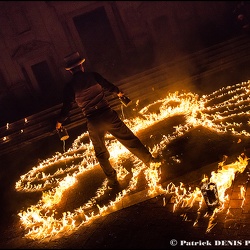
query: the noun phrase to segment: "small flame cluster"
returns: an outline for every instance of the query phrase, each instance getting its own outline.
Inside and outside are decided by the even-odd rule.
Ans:
[[[78,177],[86,174],[98,165],[92,143],[83,142],[88,136],[87,131],[78,137],[67,151],[63,153],[56,152],[54,156],[40,162],[28,172],[21,176],[15,187],[18,192],[42,192],[41,199],[35,204],[19,212],[20,221],[25,230],[25,237],[36,240],[49,239],[72,233],[84,225],[91,222],[97,218],[113,211],[120,203],[122,199],[136,189],[139,173],[143,173],[148,184],[148,196],[153,197],[160,194],[171,194],[174,205],[174,211],[179,207],[192,207],[197,200],[202,206],[203,201],[201,191],[198,186],[193,190],[186,188],[182,182],[178,187],[170,182],[165,189],[160,183],[160,163],[154,163],[148,168],[114,138],[109,133],[106,137],[107,147],[110,153],[110,158],[116,169],[119,181],[123,179],[130,173],[123,167],[123,161],[129,158],[133,164],[131,171],[132,176],[127,187],[120,191],[116,196],[114,200],[110,200],[108,205],[100,205],[97,200],[103,196],[108,189],[106,178],[96,191],[94,196],[73,211],[64,211],[60,213],[55,209],[62,200],[63,194],[77,183]],[[198,126],[204,126],[218,133],[230,133],[234,135],[249,136],[250,132],[248,119],[249,113],[249,81],[219,89],[208,95],[204,95],[200,98],[197,94],[181,92],[169,93],[166,97],[150,104],[139,111],[140,116],[124,121],[135,134],[147,128],[152,127],[159,122],[174,116],[181,115],[185,116],[185,123],[174,127],[174,132],[162,136],[161,141],[149,149],[153,153],[161,154],[163,149],[172,141]],[[213,211],[214,215],[223,209],[223,204],[228,198],[225,194],[227,189],[231,186],[237,172],[242,173],[248,164],[248,157],[240,155],[236,162],[227,165],[223,162],[219,164],[217,171],[211,173],[210,181],[218,183],[219,199],[222,205]],[[213,227],[211,223],[208,227],[208,232]],[[157,105],[157,112],[153,109]]]

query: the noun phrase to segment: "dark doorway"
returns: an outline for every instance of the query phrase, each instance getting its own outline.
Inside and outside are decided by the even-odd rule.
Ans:
[[[117,61],[120,57],[120,52],[116,42],[116,40],[109,21],[103,6],[92,11],[75,17],[73,20],[80,37],[85,49],[86,49],[86,53],[91,64],[95,69],[106,67],[106,70],[111,69],[115,65]]]
[[[40,89],[40,91],[36,99],[37,103],[37,108],[40,110],[44,109],[56,104],[58,100],[57,101],[57,96],[56,83],[48,64],[46,61],[43,61],[39,63],[32,66],[31,66],[33,73],[34,74]]]
[[[48,93],[49,90],[50,92],[53,88],[53,87],[55,84],[53,77],[51,73],[48,65],[46,61],[43,61],[39,63],[31,66],[31,67],[36,79],[41,90],[41,94],[43,94],[47,95]]]

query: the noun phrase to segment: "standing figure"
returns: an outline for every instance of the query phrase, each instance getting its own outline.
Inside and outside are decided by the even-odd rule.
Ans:
[[[87,127],[90,139],[92,141],[95,153],[101,167],[108,179],[108,185],[111,186],[118,185],[117,174],[115,169],[111,165],[110,160],[109,162],[110,155],[106,147],[104,138],[106,133],[109,132],[132,153],[136,156],[147,166],[149,166],[151,162],[157,162],[158,160],[152,156],[148,149],[144,146],[137,136],[131,131],[119,117],[117,112],[111,108],[104,94],[107,91],[114,93],[119,97],[124,96],[124,93],[116,86],[96,72],[85,72],[83,64],[85,59],[81,57],[78,52],[75,52],[64,58],[66,64],[65,69],[71,72],[73,76],[71,81],[67,83],[64,89],[63,100],[63,105],[56,123],[56,129],[59,130],[61,128],[62,124],[68,117],[74,102],[80,107],[87,121]]]
[[[233,12],[236,22],[236,32],[240,34],[250,34],[250,23],[249,8],[249,4],[248,4],[243,1],[238,1],[236,7]]]

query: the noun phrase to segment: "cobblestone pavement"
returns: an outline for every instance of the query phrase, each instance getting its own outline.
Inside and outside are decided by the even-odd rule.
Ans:
[[[163,249],[179,247],[188,248],[219,248],[223,249],[232,248],[249,248],[250,242],[250,208],[249,169],[248,164],[234,172],[230,172],[233,167],[238,168],[242,164],[232,164],[250,156],[250,147],[248,136],[242,135],[238,136],[230,133],[219,133],[212,129],[198,126],[172,141],[163,151],[163,156],[165,160],[159,170],[161,178],[158,184],[160,188],[151,193],[152,189],[145,181],[145,174],[140,175],[138,183],[135,190],[121,197],[122,199],[100,216],[87,222],[76,230],[69,230],[65,233],[43,239],[35,240],[25,237],[27,230],[21,224],[18,213],[36,204],[41,200],[42,192],[18,192],[15,185],[22,175],[28,172],[42,160],[48,158],[55,152],[62,152],[62,144],[56,136],[47,138],[31,145],[1,157],[0,183],[1,197],[1,205],[0,248],[5,249]],[[63,194],[63,198],[58,205],[57,213],[74,210],[91,198],[105,178],[99,166],[90,171],[87,176],[78,176],[76,185]],[[206,205],[202,196],[198,199],[192,198],[196,190],[201,187],[201,181],[205,175],[210,176],[222,168],[230,174],[221,179],[215,179],[215,183],[219,186],[223,183],[229,183],[225,190],[225,200],[221,200],[218,208],[212,210]],[[185,120],[184,114],[169,118],[158,123],[152,128],[147,129],[138,135],[142,141],[150,147],[152,143],[159,143],[159,138],[164,134],[171,134],[178,124],[183,124]],[[110,203],[120,193],[128,187],[131,175],[120,181],[120,186],[113,189],[107,189],[103,195],[98,201],[99,205],[104,206]],[[70,131],[70,138],[66,146],[71,145],[79,131]],[[131,162],[124,162],[124,168],[131,169]],[[55,168],[65,167],[63,160]]]
[[[24,237],[24,229],[21,227],[17,212],[40,200],[40,193],[25,194],[16,192],[14,188],[15,182],[23,171],[25,159],[30,155],[38,155],[34,153],[45,145],[41,143],[20,153],[16,153],[11,157],[12,167],[8,160],[2,161],[9,171],[5,178],[1,180],[1,189],[5,191],[2,195],[1,220],[1,240],[0,245],[2,249],[41,249],[45,248],[50,249],[131,249],[164,249],[177,246],[199,248],[197,247],[208,248],[212,247],[223,248],[247,248],[250,241],[250,208],[248,174],[248,167],[241,173],[236,174],[232,185],[227,189],[227,193],[230,198],[225,203],[225,210],[215,215],[214,221],[206,205],[200,206],[198,202],[190,206],[177,206],[173,193],[157,193],[152,196],[148,195],[148,187],[143,184],[134,192],[122,200],[122,205],[118,205],[110,212],[79,228],[76,232],[50,239],[38,240],[31,240]],[[225,153],[232,153],[232,157],[227,159],[228,163],[235,161],[243,151],[246,156],[250,152],[247,148],[248,140],[231,148],[225,146],[232,142],[232,137],[217,135],[205,130],[194,130],[168,147],[165,157],[167,161],[161,168],[162,174],[161,185],[166,188],[171,182],[177,186],[181,183],[191,188],[200,187],[201,175],[210,173],[218,168],[218,164]],[[79,186],[69,191],[68,195],[73,198],[66,198],[67,207],[75,207],[82,202],[83,196],[81,189],[83,184],[79,184]],[[96,186],[90,184],[98,176],[103,179],[101,170],[97,168],[94,172],[94,177],[90,177],[90,182],[84,180],[78,182],[84,182],[89,188]],[[121,190],[119,188],[111,190],[104,200],[104,203],[113,197]],[[178,154],[182,155],[183,164],[175,164],[172,158]],[[209,139],[213,138],[213,144],[210,139],[210,150],[204,146]],[[184,148],[190,148],[190,152],[182,153]],[[35,160],[31,158],[26,170],[29,170],[30,164]],[[127,184],[121,183],[121,189]],[[243,194],[241,187],[245,188]],[[47,144],[48,140],[42,143]],[[199,154],[194,153],[199,150]]]

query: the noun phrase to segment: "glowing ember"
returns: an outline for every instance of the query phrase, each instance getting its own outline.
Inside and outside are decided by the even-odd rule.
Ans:
[[[42,197],[36,204],[29,207],[24,211],[19,212],[20,220],[26,232],[25,237],[32,239],[40,239],[58,237],[62,233],[72,233],[80,227],[110,212],[123,198],[136,189],[139,174],[143,172],[148,186],[148,196],[152,197],[161,194],[172,194],[173,211],[179,208],[191,207],[198,202],[200,210],[204,202],[200,186],[193,189],[186,188],[182,182],[178,187],[171,183],[164,189],[159,183],[160,177],[160,164],[152,164],[148,169],[124,147],[110,135],[106,137],[108,149],[111,155],[111,159],[115,164],[119,180],[123,179],[132,173],[128,186],[118,193],[114,200],[110,201],[108,205],[101,205],[98,201],[108,189],[106,178],[97,190],[94,196],[73,211],[64,211],[59,213],[56,209],[62,200],[64,193],[75,185],[79,177],[98,166],[92,144],[83,141],[89,134],[83,133],[74,142],[69,150],[62,154],[57,152],[54,156],[41,162],[27,173],[21,176],[15,187],[17,191],[26,192],[42,192]],[[217,90],[209,95],[205,95],[200,98],[194,93],[171,93],[164,98],[153,103],[140,110],[140,116],[124,121],[135,134],[164,120],[174,116],[181,115],[185,116],[186,122],[175,127],[173,134],[163,135],[160,142],[149,150],[153,153],[160,153],[169,143],[198,126],[203,126],[217,133],[231,133],[238,136],[249,136],[249,122],[244,125],[236,120],[248,119],[249,115],[249,81]],[[224,204],[227,200],[226,190],[231,186],[236,174],[244,171],[248,163],[248,159],[245,155],[241,155],[236,162],[226,165],[224,161],[218,165],[218,170],[211,173],[210,179],[206,178],[209,183],[216,183],[220,205],[214,209],[209,221],[207,232],[211,231],[215,224],[214,219],[216,214],[224,209]],[[133,160],[133,166],[130,173],[122,166],[125,159]],[[155,106],[159,107],[156,113],[149,110]],[[244,197],[245,191],[243,187],[240,194]],[[167,204],[164,198],[163,205]]]

